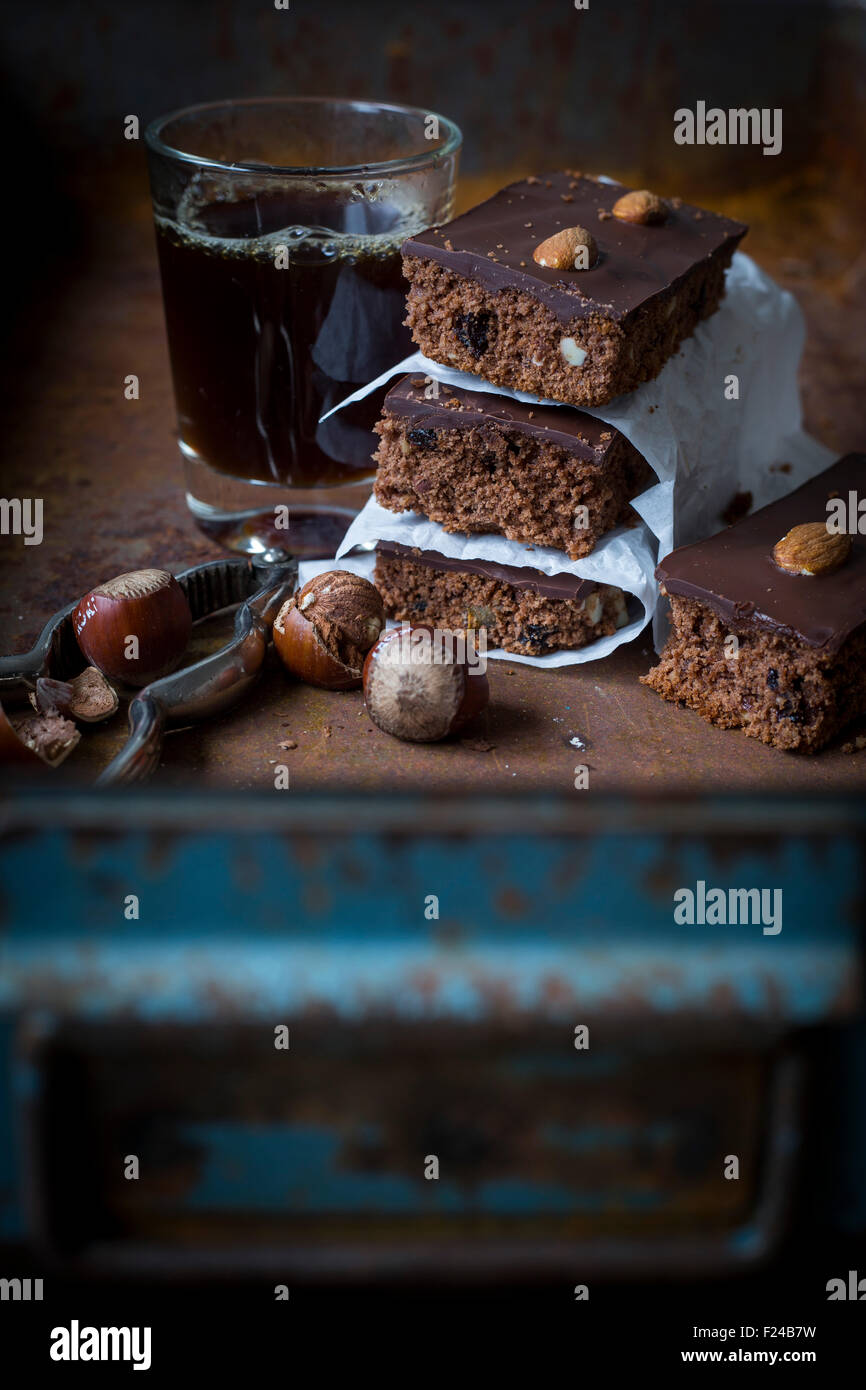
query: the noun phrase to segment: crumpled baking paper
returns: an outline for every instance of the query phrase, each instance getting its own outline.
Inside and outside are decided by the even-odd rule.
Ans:
[[[642,523],[630,528],[621,527],[608,534],[590,555],[572,563],[562,552],[550,548],[526,546],[495,535],[453,535],[416,512],[391,513],[371,498],[351,525],[337,552],[336,565],[372,580],[375,557],[371,552],[378,540],[390,540],[453,557],[491,560],[504,565],[530,566],[547,574],[567,573],[619,587],[630,596],[628,625],[579,649],[567,649],[536,657],[489,648],[487,656],[542,667],[556,667],[601,659],[642,631],[654,613],[658,590],[652,575],[655,563],[653,537]],[[333,566],[334,562],[304,562],[300,567],[300,583]],[[349,554],[359,546],[366,554]]]
[[[666,492],[653,499],[650,518],[639,501],[636,506],[658,537],[660,558],[675,547],[713,534],[724,526],[723,514],[736,495],[750,492],[754,509],[788,492],[833,462],[834,454],[804,433],[796,373],[805,337],[804,318],[793,296],[779,287],[748,256],[737,252],[727,273],[726,293],[717,312],[701,323],[655,379],[601,407],[583,409],[621,431],[650,464]],[[524,392],[510,390],[435,362],[416,352],[341,403],[335,410],[370,393],[395,376],[414,373],[430,376],[448,385],[476,391],[490,391],[532,404],[561,405]],[[726,399],[726,384],[736,375],[739,399]]]
[[[592,555],[572,565],[560,552],[522,546],[495,536],[453,536],[414,513],[392,514],[369,502],[341,544],[340,557],[355,543],[387,538],[456,556],[496,559],[499,563],[531,565],[548,573],[567,571],[614,584],[635,595],[645,607],[644,621],[581,651],[534,658],[501,655],[543,666],[598,659],[635,635],[655,610],[653,569],[673,548],[711,535],[726,525],[723,514],[738,495],[750,494],[753,510],[794,489],[834,461],[833,453],[804,433],[796,373],[805,338],[804,318],[793,296],[776,285],[748,256],[736,252],[726,278],[726,294],[717,312],[699,325],[655,380],[588,412],[621,431],[652,467],[660,481],[632,502],[655,540],[640,531],[619,530],[604,540]],[[528,403],[568,407],[496,385],[431,360],[418,351],[342,401],[334,410],[360,399],[398,375],[419,373],[451,386],[509,396]],[[372,522],[380,531],[375,537],[368,528]],[[657,645],[663,632],[656,624]]]

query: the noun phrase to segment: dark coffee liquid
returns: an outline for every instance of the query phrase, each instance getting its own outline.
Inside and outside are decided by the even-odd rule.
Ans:
[[[180,224],[157,220],[157,236],[176,400],[182,444],[215,470],[238,478],[304,488],[355,481],[372,472],[371,456],[376,440],[371,433],[384,392],[379,392],[319,425],[319,419],[330,407],[404,357],[412,349],[408,332],[403,326],[405,289],[398,248],[407,233],[395,208],[363,200],[339,204],[326,192],[300,201],[290,193],[268,191],[240,201],[206,201]]]

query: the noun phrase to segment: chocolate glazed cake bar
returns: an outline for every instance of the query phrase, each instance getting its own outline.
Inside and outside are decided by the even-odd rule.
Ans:
[[[561,648],[579,648],[603,635],[610,635],[629,621],[622,590],[564,573],[552,577],[530,567],[513,567],[480,560],[459,560],[392,542],[379,541],[374,581],[383,599],[387,616],[402,621],[424,621],[446,629],[486,628],[488,646],[539,657]]]
[[[418,511],[451,532],[501,534],[514,541],[557,548],[573,560],[589,553],[602,536],[630,514],[630,500],[656,479],[651,469],[623,435],[587,414],[558,406],[532,407],[496,394],[453,389],[438,383],[438,396],[427,397],[432,386],[425,377],[404,377],[386,396],[382,419],[376,428],[381,437],[374,493],[379,504],[393,512]]]
[[[404,272],[410,284],[407,323],[417,344],[430,358],[486,378],[491,382],[576,406],[598,406],[654,377],[699,321],[715,311],[724,292],[724,273],[747,227],[673,199],[666,203],[646,193],[563,172],[517,182],[451,223],[408,239],[402,247]],[[586,256],[571,254],[580,233],[590,233]]]
[[[866,497],[866,454],[852,454],[787,496],[710,539],[673,551],[655,572],[671,601],[673,630],[658,665],[642,680],[667,699],[683,702],[720,727],[735,727],[778,748],[814,752],[866,708],[866,537],[828,530],[828,502],[838,498],[849,509],[849,494]]]

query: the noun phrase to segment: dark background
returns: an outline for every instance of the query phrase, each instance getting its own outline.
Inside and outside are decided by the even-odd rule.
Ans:
[[[846,174],[862,188],[865,27],[862,7],[814,0],[616,0],[595,0],[587,11],[575,12],[570,0],[480,0],[411,6],[392,0],[292,0],[289,11],[277,11],[269,1],[152,0],[147,6],[51,1],[35,6],[5,4],[0,68],[4,126],[11,138],[4,169],[25,257],[35,261],[39,247],[50,253],[52,275],[68,262],[71,234],[117,215],[125,199],[145,194],[143,147],[123,140],[123,117],[135,113],[143,123],[178,106],[234,95],[327,94],[383,98],[437,109],[457,120],[465,135],[463,173],[473,180],[574,164],[642,180],[664,193],[766,195],[768,182],[775,190],[816,189]],[[681,147],[672,143],[673,111],[700,98],[709,105],[784,108],[784,147],[776,158],[753,147]]]
[[[740,186],[786,175],[819,153],[831,158],[850,142],[861,96],[864,43],[861,6],[809,0],[690,0],[592,0],[589,10],[576,13],[570,0],[480,0],[411,6],[396,0],[292,0],[289,11],[276,11],[269,0],[154,0],[144,6],[50,0],[36,7],[4,5],[3,88],[22,156],[48,158],[59,171],[70,161],[117,152],[123,114],[138,113],[144,121],[175,107],[229,96],[327,93],[382,98],[439,109],[456,119],[466,133],[466,172],[551,165],[585,152],[616,170],[639,168],[649,180],[669,169],[672,110],[693,103],[785,107],[785,152],[769,164],[758,150],[730,149],[712,162]],[[677,154],[689,181],[705,172],[699,149]]]

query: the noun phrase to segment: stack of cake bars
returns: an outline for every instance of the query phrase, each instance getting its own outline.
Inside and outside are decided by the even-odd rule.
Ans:
[[[515,183],[450,224],[407,240],[403,248],[404,272],[409,282],[407,323],[426,358],[484,379],[485,384],[530,393],[557,405],[529,405],[493,391],[451,388],[431,377],[410,374],[390,389],[378,427],[376,501],[393,512],[415,512],[453,533],[492,533],[529,547],[550,547],[562,553],[564,565],[589,554],[612,529],[631,518],[630,501],[654,482],[653,472],[624,436],[580,408],[599,407],[655,377],[697,324],[716,310],[724,292],[724,274],[746,227],[673,199],[669,204],[608,182],[565,172]],[[579,648],[626,625],[626,603],[622,589],[564,573],[551,575],[526,566],[454,558],[383,540],[377,547],[375,579],[391,618],[455,628],[486,628],[488,645],[537,658],[562,648]],[[591,247],[556,269],[540,248],[563,232],[566,246],[588,239]]]

